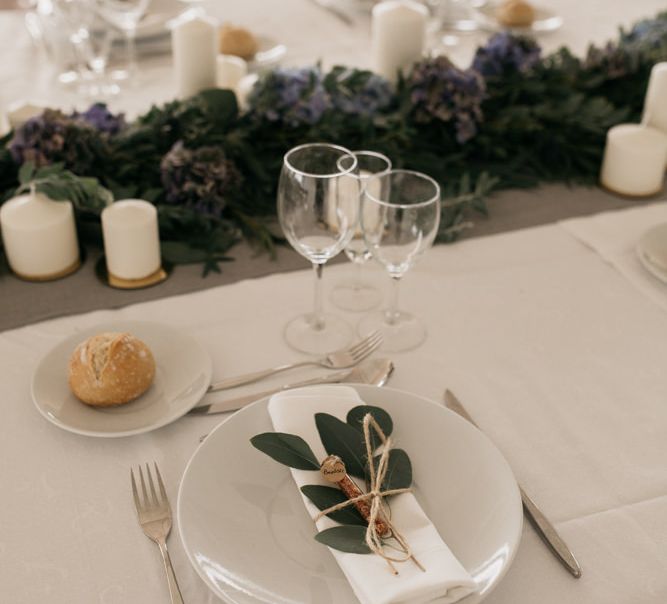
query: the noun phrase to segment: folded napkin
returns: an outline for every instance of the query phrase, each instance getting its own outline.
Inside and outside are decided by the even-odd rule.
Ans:
[[[476,586],[473,580],[443,541],[411,492],[391,497],[392,522],[403,534],[416,557],[425,568],[425,573],[410,561],[396,564],[400,575],[393,577],[384,559],[374,554],[352,554],[330,549],[361,603],[366,604],[422,604],[427,603],[452,604],[473,592]],[[323,460],[327,455],[321,443],[314,418],[317,412],[329,413],[344,421],[349,409],[364,403],[353,388],[342,386],[325,386],[297,389],[277,394],[270,399],[268,410],[276,431],[299,435],[309,444],[318,460]],[[317,472],[290,469],[298,488],[309,483],[330,486]],[[320,531],[338,524],[325,516],[316,522]],[[316,517],[319,511],[304,495],[305,505],[312,518]]]

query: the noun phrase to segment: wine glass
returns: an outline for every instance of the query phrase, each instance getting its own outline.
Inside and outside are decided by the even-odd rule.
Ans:
[[[356,268],[354,277],[335,286],[331,295],[331,301],[339,308],[352,311],[362,311],[369,310],[377,306],[381,301],[381,294],[378,288],[363,280],[363,265],[371,258],[371,254],[365,243],[361,226],[361,216],[359,216],[352,238],[343,251]],[[392,165],[390,160],[384,154],[364,150],[352,152],[357,160],[359,187],[359,213],[363,212],[365,208],[362,204],[364,191],[370,176],[387,174],[391,169]],[[379,189],[383,181],[375,180],[373,186],[376,196],[381,195]],[[341,160],[341,165],[349,164],[351,159],[346,157]],[[368,206],[370,213],[376,209]]]
[[[379,329],[383,335],[383,350],[398,352],[413,349],[421,344],[426,336],[426,327],[417,317],[398,309],[399,281],[432,244],[437,234],[440,217],[440,188],[437,182],[428,176],[417,172],[406,170],[392,170],[388,174],[371,177],[367,184],[364,195],[364,206],[370,206],[362,212],[362,227],[365,241],[374,259],[384,266],[391,278],[392,292],[388,308],[366,316],[359,323],[358,330],[361,335]],[[376,181],[380,181],[381,186],[376,185]]]
[[[138,24],[148,8],[150,0],[96,0],[98,12],[104,20],[121,30],[125,36],[127,56],[127,71],[116,72],[117,78],[128,79],[133,78],[138,72],[135,41]]]
[[[325,263],[340,252],[350,242],[357,219],[359,182],[356,177],[357,161],[353,154],[343,147],[324,143],[314,143],[299,146],[290,150],[284,157],[278,190],[278,216],[284,234],[294,249],[312,263],[316,277],[315,288],[314,309],[312,313],[296,317],[286,325],[284,334],[288,344],[297,350],[315,354],[323,354],[346,346],[353,337],[352,328],[343,320],[335,316],[323,313],[321,290],[322,271]],[[342,158],[348,158],[344,168],[339,163]]]

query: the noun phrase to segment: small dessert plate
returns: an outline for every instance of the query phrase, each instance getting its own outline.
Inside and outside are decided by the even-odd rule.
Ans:
[[[143,433],[159,428],[183,416],[201,399],[210,384],[212,373],[212,361],[207,351],[193,338],[163,324],[140,321],[120,320],[94,326],[77,332],[64,340],[44,356],[37,366],[32,377],[31,392],[34,404],[43,416],[58,427],[82,435],[100,437],[120,437]],[[68,385],[68,361],[75,347],[90,336],[108,331],[115,332],[129,332],[145,342],[152,351],[156,364],[156,373],[154,381],[148,391],[132,402],[115,407],[94,407],[84,404],[75,397]]]
[[[258,50],[253,59],[248,62],[248,69],[252,72],[263,72],[276,66],[282,62],[287,52],[287,47],[283,44],[278,42],[271,37],[260,34],[257,36]]]
[[[496,17],[497,3],[488,3],[476,10],[477,19],[480,27],[488,31],[510,31],[519,34],[537,34],[553,32],[559,29],[563,23],[563,18],[552,10],[535,6],[534,11],[535,18],[533,22],[530,26],[520,27],[513,27],[504,25],[498,21]]]
[[[313,540],[316,530],[288,468],[280,465],[252,447],[250,437],[273,429],[265,398],[244,408],[227,419],[208,435],[189,461],[180,485],[177,507],[178,526],[185,551],[198,574],[221,600],[235,604],[328,602],[349,603],[358,601],[329,549]],[[478,604],[496,587],[509,568],[517,550],[522,532],[522,511],[520,494],[511,470],[497,449],[484,434],[441,404],[406,392],[384,387],[352,385],[365,403],[386,408],[394,422],[396,439],[412,459],[415,496],[446,543],[477,584],[476,592],[465,599],[465,604]]]
[[[645,268],[655,277],[661,281],[667,284],[667,223],[662,223],[650,229],[642,236],[637,244],[636,250],[640,261]]]

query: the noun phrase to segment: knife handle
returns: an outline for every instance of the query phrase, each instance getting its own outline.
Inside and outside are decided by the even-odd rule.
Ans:
[[[576,578],[580,578],[582,573],[580,565],[567,545],[560,536],[555,528],[523,489],[519,487],[524,510],[529,519],[540,536],[570,573]]]
[[[285,390],[312,385],[340,382],[347,376],[348,372],[338,372],[329,376],[310,379],[299,382],[286,385],[269,390],[209,404],[203,404],[194,407],[187,413],[193,415],[208,415],[235,411],[242,407],[260,399],[267,397]]]

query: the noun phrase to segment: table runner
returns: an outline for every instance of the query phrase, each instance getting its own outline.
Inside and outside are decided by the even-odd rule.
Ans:
[[[405,280],[401,303],[425,319],[430,333],[426,343],[416,351],[394,355],[397,369],[389,385],[439,400],[445,387],[451,388],[504,453],[517,475],[576,552],[585,573],[575,582],[554,559],[527,525],[516,561],[503,582],[487,601],[491,604],[605,604],[610,603],[661,604],[667,600],[667,479],[664,394],[667,390],[667,314],[603,260],[557,224],[472,240],[431,250]],[[72,331],[115,318],[160,320],[197,337],[211,353],[217,378],[296,357],[281,340],[283,322],[309,306],[311,271],[296,271],[155,301],[39,323],[0,334],[2,421],[0,425],[0,475],[3,486],[0,520],[0,581],[3,597],[16,604],[164,602],[167,597],[158,551],[137,526],[129,489],[129,465],[154,459],[160,464],[173,506],[181,474],[201,435],[210,431],[223,417],[189,417],[147,435],[115,440],[92,439],[69,434],[47,423],[32,406],[29,393],[30,376],[40,356]],[[186,602],[214,602],[190,567],[176,532],[169,543]],[[330,284],[345,273],[347,265],[330,269]]]
[[[307,261],[287,247],[277,247],[277,257],[274,261],[266,254],[259,254],[245,244],[239,244],[229,252],[235,261],[221,264],[221,274],[212,273],[203,279],[201,265],[177,266],[169,280],[156,287],[138,291],[118,291],[104,285],[95,277],[95,263],[99,257],[99,251],[89,250],[86,262],[77,273],[59,281],[38,284],[21,281],[10,274],[0,258],[0,266],[0,331],[50,318],[104,308],[115,308],[135,303],[232,283],[245,278],[261,277],[272,273],[301,269],[309,265]],[[565,218],[632,206],[638,204],[609,194],[599,188],[581,187],[569,189],[563,185],[548,185],[535,190],[505,191],[494,195],[488,202],[490,217],[472,216],[475,226],[462,234],[463,238],[477,237],[549,223]],[[333,262],[344,262],[346,257],[342,254]]]

